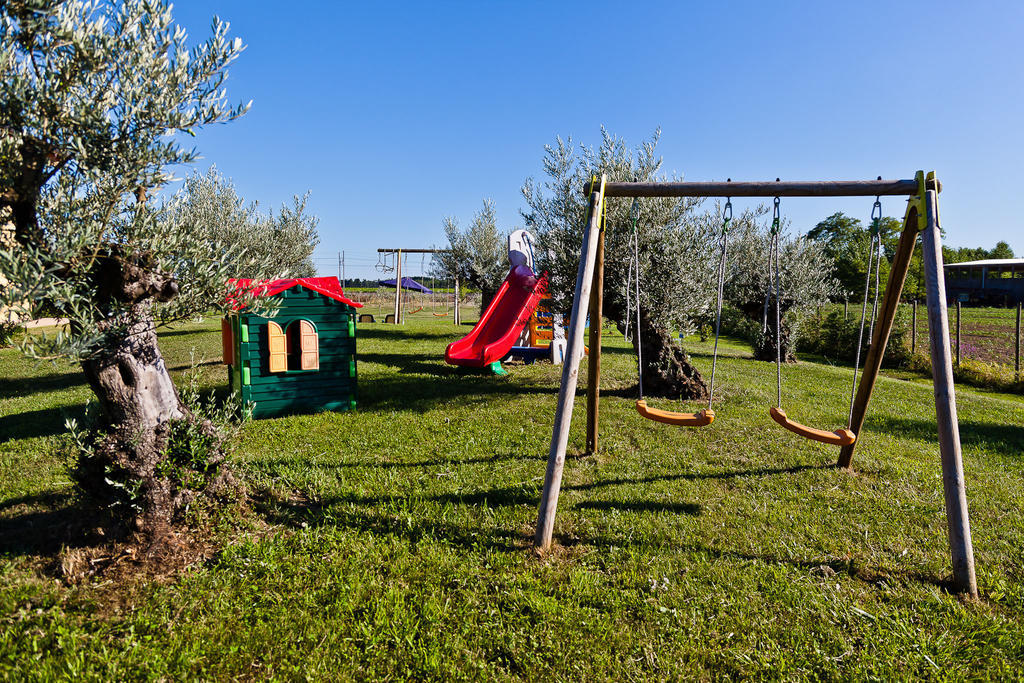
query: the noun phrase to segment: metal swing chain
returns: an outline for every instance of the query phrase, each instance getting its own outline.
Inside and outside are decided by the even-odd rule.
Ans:
[[[634,260],[630,259],[628,263],[626,287],[626,308],[624,338],[626,342],[631,342],[632,308],[633,304],[631,290],[634,274]],[[638,198],[634,198],[630,211],[630,218],[633,227],[633,231],[628,241],[627,248],[631,247],[637,232],[637,225],[639,214]]]
[[[638,250],[639,239],[637,226],[640,212],[638,199],[634,199],[630,212],[633,230],[632,236],[633,248],[633,259],[630,265],[630,271],[634,278],[635,289],[636,325],[634,331],[637,350],[638,378],[638,386],[639,400],[643,400],[643,371],[640,325],[640,268]],[[628,299],[630,287],[629,277],[627,277],[627,331],[628,333],[629,310],[629,303]]]
[[[716,310],[715,340],[713,354],[713,360],[708,399],[708,409],[711,410],[714,392],[721,319],[727,258],[727,239],[728,231],[733,215],[733,210],[730,197],[727,199],[723,212],[723,221],[719,238],[720,254],[718,269],[718,282]]]
[[[879,196],[876,196],[876,200],[872,208],[872,236],[874,241],[873,245],[877,252],[875,259],[875,289],[870,322],[870,329],[869,338],[873,338],[873,332],[877,314],[880,286],[880,265],[883,254],[880,230],[880,221],[882,216],[881,205]]]
[[[857,379],[864,335],[865,321],[867,314],[867,306],[873,265],[875,269],[875,298],[871,316],[870,327],[872,337],[877,307],[881,250],[880,228],[881,208],[880,200],[878,195],[872,208],[872,218],[871,239],[868,254],[869,258],[865,280],[864,296],[862,302],[862,311],[857,340],[853,378],[851,390],[847,427],[852,429],[852,421],[857,385]]]
[[[781,362],[781,300],[779,244],[780,220],[780,199],[777,195],[773,200],[773,217],[771,227],[771,237],[770,260],[774,258],[775,322],[777,385],[777,407],[781,408],[781,399],[782,395],[781,388],[782,379]]]

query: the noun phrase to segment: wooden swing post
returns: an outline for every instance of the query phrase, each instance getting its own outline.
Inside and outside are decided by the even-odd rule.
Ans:
[[[891,332],[902,291],[911,262],[915,245],[919,234],[919,208],[912,203],[905,216],[903,227],[890,270],[887,284],[865,360],[862,374],[858,384],[849,428],[859,437]],[[850,469],[854,450],[859,442],[858,440],[841,448],[837,464],[841,468]]]
[[[590,300],[590,319],[587,396],[586,454],[594,454],[598,449],[598,433],[601,363],[601,339],[603,308],[605,226],[602,220],[598,236],[593,278]]]
[[[596,255],[599,240],[606,176],[602,176],[599,188],[592,188],[588,212],[588,224],[584,235],[571,312],[566,354],[561,378],[552,437],[539,510],[534,543],[535,547],[545,551],[551,545],[558,499],[560,491],[580,363],[583,355],[583,340],[591,288],[593,284]]]
[[[921,234],[925,278],[930,349],[934,395],[942,468],[949,545],[952,557],[954,589],[977,598],[978,594],[967,504],[950,347],[937,195],[932,189],[925,192],[926,228]]]

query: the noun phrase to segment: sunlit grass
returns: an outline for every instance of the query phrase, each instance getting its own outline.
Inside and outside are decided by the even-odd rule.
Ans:
[[[511,365],[507,378],[449,367],[441,360],[445,344],[469,330],[422,313],[404,326],[364,325],[359,330],[359,409],[354,412],[295,416],[249,423],[234,460],[250,491],[263,493],[262,513],[277,527],[268,537],[232,544],[211,564],[193,569],[172,585],[154,586],[116,614],[100,613],[90,588],[64,589],[45,577],[31,548],[5,548],[0,565],[0,665],[13,676],[125,678],[498,678],[606,680],[753,676],[795,678],[1018,678],[1024,675],[1024,523],[1024,403],[996,394],[960,389],[958,396],[971,515],[983,601],[971,605],[943,591],[950,572],[931,385],[881,377],[854,462],[855,477],[834,469],[836,450],[799,439],[770,422],[766,412],[775,395],[774,365],[752,361],[742,343],[726,341],[718,369],[714,425],[692,431],[643,421],[634,411],[635,359],[618,334],[604,337],[601,452],[568,461],[556,528],[557,549],[542,559],[529,550],[551,431],[560,367]],[[0,464],[0,533],[61,505],[68,485],[54,447],[64,414],[79,413],[90,393],[76,369],[34,364],[0,350]],[[845,425],[851,370],[802,362],[784,369],[784,406],[795,420],[829,429]],[[202,386],[212,389],[225,384],[216,320],[164,334],[160,345],[179,378],[194,357]],[[699,368],[710,370],[710,343],[686,341]],[[571,455],[583,446],[582,392],[570,441]]]

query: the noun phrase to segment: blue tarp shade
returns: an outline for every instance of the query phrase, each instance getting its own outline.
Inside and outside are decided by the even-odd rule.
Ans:
[[[431,289],[421,284],[409,277],[402,277],[402,289],[407,290],[415,291],[423,293],[432,293]],[[392,288],[396,287],[396,279],[390,279],[386,280],[380,280],[379,285]]]

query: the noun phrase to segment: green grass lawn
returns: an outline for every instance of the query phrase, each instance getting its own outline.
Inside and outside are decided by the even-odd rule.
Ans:
[[[262,420],[247,424],[234,462],[250,490],[268,492],[260,509],[271,531],[243,534],[211,560],[170,581],[146,584],[113,601],[102,581],[69,588],[53,578],[57,551],[47,532],[68,513],[70,486],[56,447],[65,415],[79,415],[91,393],[76,368],[35,363],[0,349],[0,671],[5,678],[192,679],[446,679],[612,680],[755,677],[772,678],[983,679],[1024,677],[1024,401],[965,388],[958,391],[967,485],[982,601],[970,604],[944,591],[950,569],[931,385],[881,377],[854,462],[856,477],[834,469],[835,449],[802,440],[771,423],[766,411],[775,394],[774,366],[753,361],[742,344],[724,344],[714,425],[694,431],[642,421],[634,412],[635,360],[619,335],[604,337],[601,453],[568,460],[556,529],[557,550],[538,559],[530,545],[551,431],[560,367],[511,365],[507,378],[445,366],[443,346],[468,330],[421,315],[403,327],[364,324],[359,331],[359,411]],[[803,362],[784,371],[784,407],[795,420],[831,429],[845,424],[851,370]],[[224,385],[217,319],[164,332],[161,348],[178,377],[194,359],[203,387]],[[569,445],[574,457],[583,445],[582,393]],[[688,343],[701,369],[710,370],[710,344]]]

